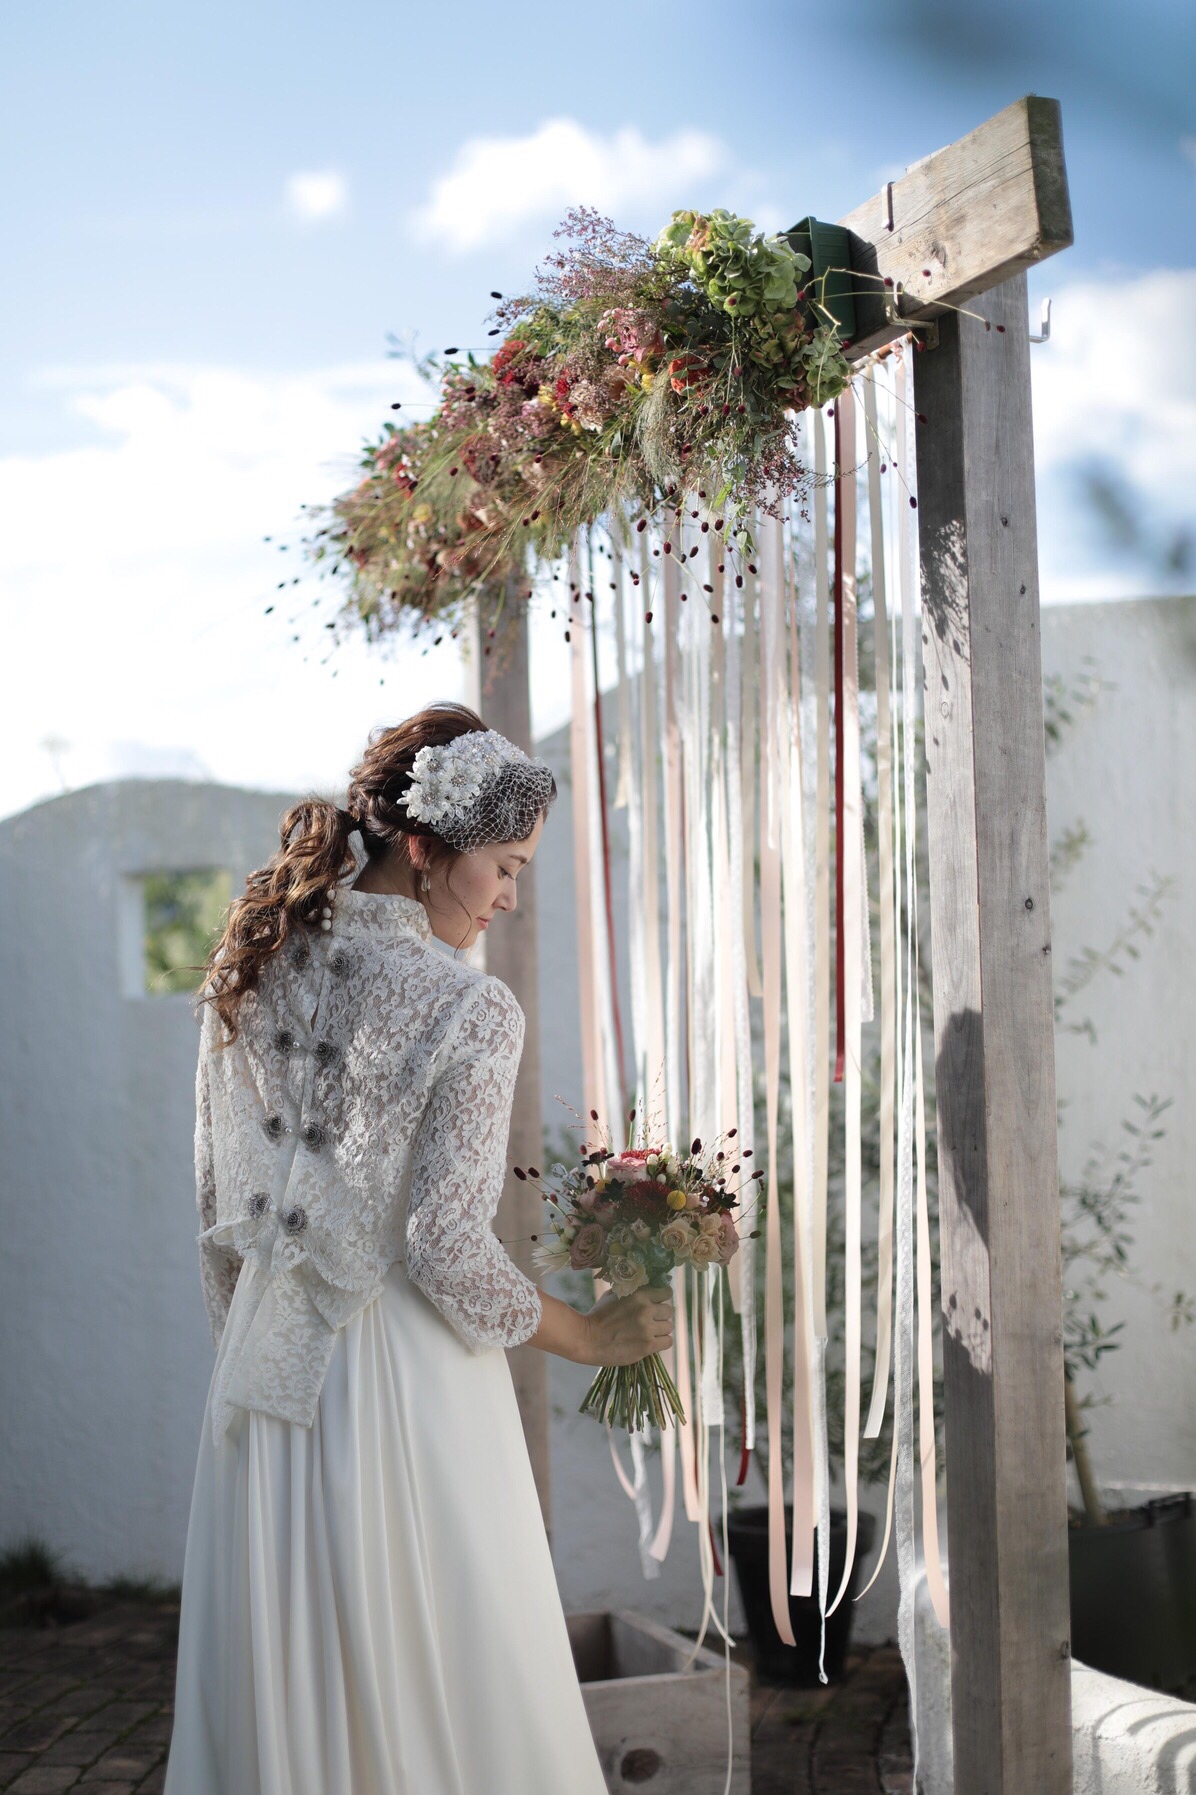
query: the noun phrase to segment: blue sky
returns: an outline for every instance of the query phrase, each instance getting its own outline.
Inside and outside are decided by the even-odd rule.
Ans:
[[[1189,343],[1195,290],[1196,117],[1190,96],[1196,16],[1187,0],[1141,6],[842,2],[819,10],[775,3],[481,7],[212,3],[200,9],[158,4],[8,8],[0,30],[0,109],[10,274],[0,306],[0,574],[24,674],[0,724],[0,812],[109,771],[190,765],[255,784],[336,783],[371,723],[462,687],[456,658],[399,656],[384,673],[362,652],[343,656],[336,684],[261,617],[280,565],[262,536],[294,535],[298,505],[327,497],[347,478],[355,445],[411,387],[410,374],[384,359],[387,331],[415,332],[424,347],[484,342],[489,289],[521,286],[566,204],[588,199],[629,226],[655,230],[676,205],[729,204],[773,229],[810,210],[833,219],[903,168],[1031,90],[1061,99],[1077,245],[1033,276],[1032,299],[1054,299],[1054,340],[1034,353],[1044,591],[1047,601],[1178,589],[1191,575],[1166,571],[1196,488],[1196,380]],[[1086,502],[1084,472],[1106,475],[1130,503],[1128,523]],[[562,720],[547,643],[536,715],[542,728]]]

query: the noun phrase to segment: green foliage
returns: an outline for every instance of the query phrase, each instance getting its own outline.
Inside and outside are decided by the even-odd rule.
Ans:
[[[1153,1163],[1154,1144],[1163,1138],[1166,1130],[1158,1124],[1172,1102],[1155,1096],[1133,1096],[1138,1119],[1120,1122],[1129,1143],[1112,1154],[1098,1143],[1089,1154],[1079,1181],[1061,1181],[1061,1231],[1065,1310],[1064,1345],[1067,1374],[1074,1384],[1079,1369],[1095,1370],[1104,1356],[1120,1346],[1125,1323],[1104,1324],[1100,1309],[1108,1302],[1111,1280],[1117,1277],[1137,1284],[1157,1300],[1173,1332],[1196,1319],[1191,1299],[1181,1290],[1166,1295],[1160,1282],[1145,1286],[1132,1270],[1133,1212],[1142,1202],[1139,1181]],[[1080,1406],[1089,1406],[1090,1396]]]
[[[658,238],[656,247],[663,257],[682,269],[712,304],[738,319],[749,319],[761,313],[796,309],[800,276],[810,268],[810,259],[794,251],[785,239],[754,233],[751,221],[718,208],[707,215],[678,210]]]
[[[1175,890],[1175,878],[1152,871],[1146,881],[1135,888],[1142,903],[1131,905],[1108,944],[1099,949],[1087,945],[1069,961],[1067,968],[1056,980],[1054,1000],[1056,1027],[1068,1032],[1085,1034],[1094,1045],[1097,1039],[1095,1026],[1090,1017],[1074,1020],[1066,1015],[1066,1005],[1103,972],[1115,977],[1124,976],[1128,962],[1136,962],[1140,957],[1142,939],[1153,935],[1165,901]],[[1084,846],[1090,845],[1092,839],[1084,830]],[[1073,853],[1070,865],[1074,866],[1080,856]]]
[[[152,1578],[139,1578],[128,1576],[120,1576],[100,1586],[101,1592],[112,1601],[142,1605],[169,1605],[179,1602],[181,1594],[180,1586]]]
[[[689,493],[719,512],[722,554],[734,578],[752,550],[742,521],[759,505],[776,516],[781,502],[808,491],[811,476],[797,454],[790,414],[830,400],[847,387],[851,374],[834,317],[798,289],[807,258],[726,211],[678,213],[654,245],[582,207],[569,214],[558,233],[568,245],[546,258],[529,293],[500,301],[492,334],[503,338],[491,360],[453,349],[415,364],[440,383],[433,416],[408,425],[389,424],[363,452],[358,483],[335,501],[304,548],[311,560],[350,583],[345,618],[376,637],[403,624],[460,624],[469,598],[482,594],[499,606],[485,622],[495,627],[505,605],[519,601],[531,561],[549,563],[564,553],[581,528],[607,520],[681,519]],[[687,571],[695,598],[703,591],[694,570]]]
[[[7,1599],[52,1588],[61,1578],[62,1570],[61,1556],[36,1536],[28,1535],[0,1553],[0,1600]]]
[[[147,989],[153,993],[192,992],[197,989],[208,954],[221,931],[223,916],[230,899],[229,873],[215,868],[188,872],[151,874],[142,881],[145,921],[144,945]]]

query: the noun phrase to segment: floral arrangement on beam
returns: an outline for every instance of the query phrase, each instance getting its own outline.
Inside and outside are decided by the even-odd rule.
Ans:
[[[376,637],[404,625],[458,624],[468,597],[480,588],[512,593],[526,577],[530,558],[551,561],[564,552],[581,527],[618,512],[642,522],[681,495],[699,493],[713,512],[773,512],[810,483],[789,428],[793,413],[834,400],[849,384],[851,372],[838,324],[809,278],[810,258],[727,211],[678,211],[654,242],[620,230],[592,209],[570,211],[528,295],[498,299],[493,334],[504,338],[489,361],[445,351],[438,407],[430,418],[407,425],[389,424],[363,455],[361,480],[333,503],[305,547],[310,558],[350,577],[347,611]]]

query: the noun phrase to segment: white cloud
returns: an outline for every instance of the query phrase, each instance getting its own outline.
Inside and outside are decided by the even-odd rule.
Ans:
[[[341,175],[332,171],[316,172],[296,172],[288,178],[285,188],[286,205],[292,215],[306,223],[319,223],[338,215],[346,208],[348,195],[347,184]]]
[[[1144,535],[1158,539],[1194,521],[1196,484],[1196,358],[1188,344],[1188,322],[1196,305],[1196,270],[1160,270],[1140,275],[1081,281],[1052,290],[1052,329],[1049,343],[1031,349],[1036,466],[1039,486],[1039,529],[1044,595],[1048,600],[1124,596],[1128,592],[1173,591],[1183,580],[1168,581],[1149,557],[1120,557],[1113,552],[1096,516],[1078,500],[1079,473],[1087,465],[1099,464],[1111,474]]]
[[[728,149],[719,139],[697,129],[686,129],[652,143],[633,125],[603,137],[570,118],[550,119],[526,137],[474,137],[463,143],[449,171],[434,181],[427,203],[415,214],[416,229],[426,238],[439,240],[456,252],[468,252],[500,239],[527,221],[559,215],[571,205],[586,204],[608,213],[633,210],[637,216],[685,201],[684,183],[699,180],[728,167]]]
[[[0,586],[6,594],[6,690],[0,708],[0,815],[75,783],[120,773],[207,766],[217,778],[281,790],[342,779],[375,723],[416,710],[431,695],[461,696],[461,669],[455,642],[426,654],[411,645],[386,658],[354,640],[321,669],[329,638],[322,628],[341,598],[334,583],[277,586],[299,574],[300,506],[325,502],[352,479],[356,445],[386,418],[390,401],[427,398],[411,369],[383,362],[273,375],[216,367],[150,367],[57,373],[48,381],[67,409],[88,424],[84,443],[52,454],[0,458],[0,513],[20,522],[0,535]]]

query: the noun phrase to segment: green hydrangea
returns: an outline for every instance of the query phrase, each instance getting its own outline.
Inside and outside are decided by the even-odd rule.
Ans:
[[[811,266],[808,258],[793,250],[785,239],[757,233],[751,220],[717,208],[709,214],[676,211],[654,245],[664,261],[681,265],[710,301],[730,315],[743,319],[795,309],[800,279]]]

